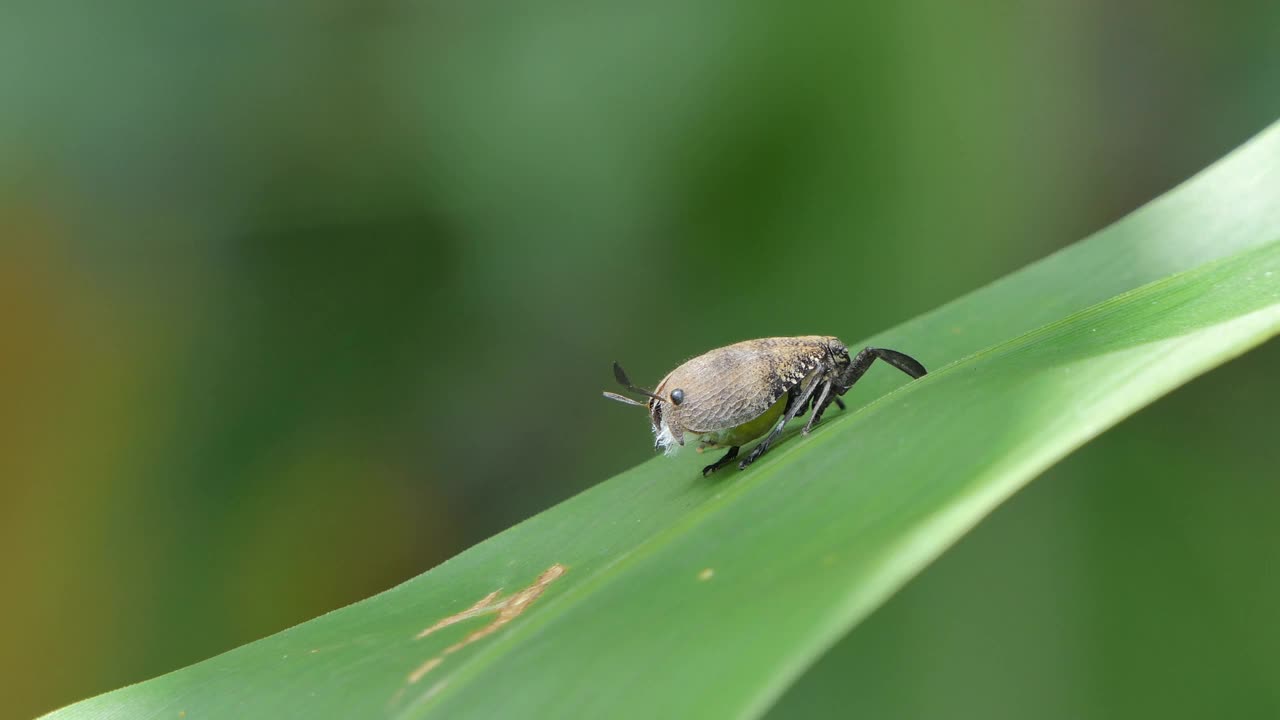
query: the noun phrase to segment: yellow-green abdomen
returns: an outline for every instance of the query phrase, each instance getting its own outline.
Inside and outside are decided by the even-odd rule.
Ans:
[[[704,444],[715,447],[722,447],[741,446],[768,432],[782,415],[788,398],[787,394],[783,394],[772,406],[761,415],[754,419],[735,427],[703,435],[701,439]]]

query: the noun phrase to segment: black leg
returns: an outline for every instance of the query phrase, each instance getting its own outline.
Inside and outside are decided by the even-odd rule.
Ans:
[[[775,425],[767,436],[761,440],[748,456],[739,463],[739,469],[743,470],[768,451],[771,444],[780,436],[785,425],[793,419],[800,408],[807,405],[815,389],[820,383],[820,376],[815,374],[799,396],[789,406],[785,414]]]
[[[926,371],[922,364],[909,356],[896,351],[880,348],[866,347],[856,355],[837,382],[837,392],[842,395],[865,373],[874,360],[878,358],[888,363],[913,378],[918,378],[925,375]]]
[[[881,348],[866,348],[873,354],[916,380],[928,373],[922,364],[915,359],[905,354],[892,350]]]
[[[797,404],[798,399],[803,389],[801,386],[797,385],[788,391],[787,402],[783,410],[784,414],[791,411],[793,407]],[[798,407],[796,410],[796,416],[799,417],[805,414],[807,407]]]
[[[815,425],[820,421],[825,410],[832,401],[843,411],[846,407],[842,400],[833,393],[827,397],[825,401],[816,408],[814,416],[807,425],[804,432],[807,434],[810,428]]]
[[[876,358],[883,360],[915,379],[925,375],[926,371],[922,364],[909,356],[892,350],[869,347],[857,354],[844,374],[837,382],[836,393],[843,393],[863,375]],[[837,395],[827,396],[832,384],[825,385],[822,393],[814,402],[814,413],[802,432],[807,435],[820,420],[829,402],[834,401],[842,411],[846,407]]]
[[[739,446],[732,446],[726,454],[714,463],[703,468],[702,472],[705,477],[728,464],[738,455],[739,450]]]

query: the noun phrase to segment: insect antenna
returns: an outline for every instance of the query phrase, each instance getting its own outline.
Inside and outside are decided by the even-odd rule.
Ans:
[[[601,394],[606,398],[631,405],[639,406],[643,406],[646,404],[630,398],[611,392],[606,391]]]
[[[613,364],[614,375],[619,384],[631,392],[643,395],[662,402],[662,398],[652,392],[639,387],[632,384],[626,373],[616,360]],[[642,405],[644,404],[616,394],[605,392],[604,396],[611,399],[636,405]]]

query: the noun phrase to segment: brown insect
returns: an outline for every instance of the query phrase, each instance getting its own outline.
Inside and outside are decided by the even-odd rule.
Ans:
[[[655,448],[671,453],[684,444],[686,432],[699,437],[698,449],[728,447],[726,455],[702,469],[705,476],[736,459],[741,446],[768,432],[766,436],[738,466],[744,469],[768,451],[789,421],[812,408],[812,414],[802,433],[807,435],[831,402],[846,408],[840,398],[857,382],[877,357],[916,379],[927,374],[921,362],[894,350],[866,347],[851,358],[848,349],[838,338],[829,336],[803,336],[749,340],[707,352],[678,366],[651,391],[633,385],[618,362],[613,365],[616,380],[628,390],[650,398],[645,403],[611,392],[603,393],[608,399],[648,408],[655,437]]]

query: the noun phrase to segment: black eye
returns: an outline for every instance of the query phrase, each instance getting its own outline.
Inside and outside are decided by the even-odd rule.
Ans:
[[[684,394],[682,389],[676,389],[671,392],[670,396],[671,400],[674,404],[678,406],[683,402],[684,398]]]

